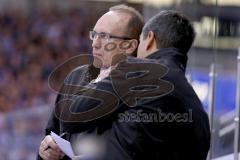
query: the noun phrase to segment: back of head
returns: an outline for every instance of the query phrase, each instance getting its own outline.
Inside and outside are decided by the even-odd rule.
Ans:
[[[129,20],[127,32],[126,34],[130,37],[134,39],[140,40],[139,39],[140,35],[142,31],[142,28],[144,24],[143,17],[137,10],[132,7],[131,7],[121,4],[122,5],[117,5],[110,8],[109,11],[113,11],[118,12],[129,14],[131,17],[131,19]]]
[[[162,48],[166,48],[173,47],[179,49],[181,53],[186,54],[189,50],[190,49],[195,37],[195,32],[193,27],[188,19],[183,15],[175,11],[167,10],[166,11],[162,11],[150,19],[145,25],[143,29],[143,38],[145,39],[147,35],[150,31],[154,32],[158,50],[159,49]]]

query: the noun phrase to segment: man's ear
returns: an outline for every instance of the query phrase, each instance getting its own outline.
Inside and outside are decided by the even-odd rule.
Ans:
[[[155,36],[153,32],[151,31],[149,32],[148,33],[148,34],[146,38],[146,42],[145,49],[147,51],[153,48],[153,46],[154,48],[156,44],[155,43]]]
[[[133,39],[126,42],[129,42],[129,47],[127,48],[125,53],[127,54],[125,55],[132,55],[135,50],[137,49],[138,45],[138,41],[135,39]]]

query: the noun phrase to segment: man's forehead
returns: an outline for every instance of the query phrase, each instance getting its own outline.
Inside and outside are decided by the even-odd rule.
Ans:
[[[105,32],[113,30],[118,30],[120,32],[121,30],[125,30],[126,26],[127,27],[130,17],[130,15],[126,13],[122,12],[114,11],[110,11],[106,13],[97,21],[97,22],[94,28],[97,32]]]

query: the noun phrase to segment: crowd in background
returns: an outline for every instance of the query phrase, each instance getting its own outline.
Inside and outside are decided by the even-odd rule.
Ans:
[[[88,19],[87,12],[83,10],[73,10],[62,12],[51,9],[46,9],[42,10],[35,10],[28,13],[12,12],[0,14],[0,112],[4,112],[19,109],[31,107],[37,107],[46,104],[53,100],[52,96],[53,92],[49,89],[47,78],[56,66],[62,63],[71,56],[78,54],[91,52],[90,42],[88,36],[88,32],[89,28],[86,26]]]
[[[0,160],[32,160],[36,159],[36,156],[38,152],[38,148],[41,141],[44,133],[44,129],[43,129],[46,125],[46,120],[48,119],[50,111],[50,106],[42,106],[37,108],[27,108],[14,112],[0,113]]]
[[[64,11],[51,8],[43,8],[45,9],[33,10],[27,12],[9,11],[9,13],[0,13],[0,151],[1,159],[12,160],[31,160],[36,158],[37,151],[44,132],[44,128],[50,112],[49,112],[55,100],[56,93],[48,86],[48,77],[55,68],[66,60],[75,55],[91,53],[91,44],[88,35],[90,29],[89,24],[90,19],[86,10],[80,9],[73,9]]]

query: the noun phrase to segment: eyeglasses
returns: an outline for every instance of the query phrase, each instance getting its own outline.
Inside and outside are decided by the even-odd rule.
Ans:
[[[107,33],[101,32],[102,33],[98,33],[95,31],[90,31],[89,34],[90,39],[93,40],[97,39],[97,37],[104,40],[115,39],[130,40],[133,38],[124,37],[120,37],[111,35]]]

